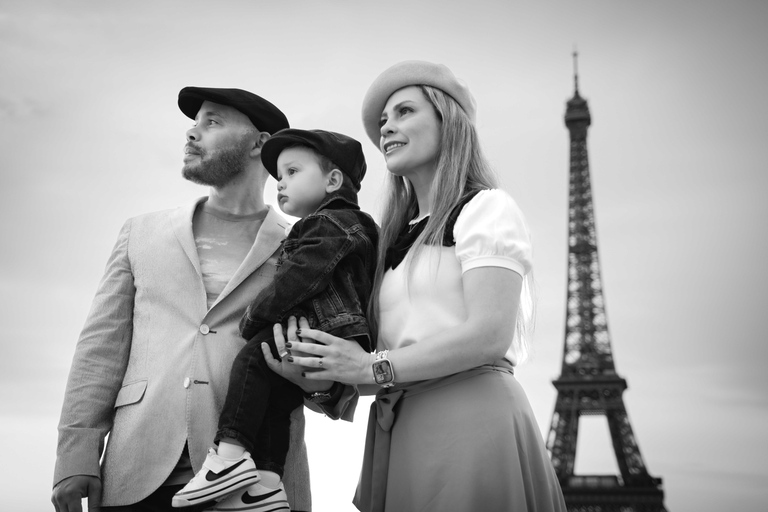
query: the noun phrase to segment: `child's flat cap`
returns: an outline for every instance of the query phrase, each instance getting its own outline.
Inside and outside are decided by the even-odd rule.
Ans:
[[[339,133],[321,130],[284,129],[278,132],[266,141],[262,148],[261,155],[262,162],[270,174],[277,179],[277,160],[281,152],[286,148],[292,146],[306,146],[331,160],[343,173],[349,177],[355,189],[359,190],[367,168],[361,144],[356,140],[350,137]]]

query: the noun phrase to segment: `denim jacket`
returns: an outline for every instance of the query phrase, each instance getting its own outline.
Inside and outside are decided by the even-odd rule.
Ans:
[[[377,257],[378,229],[371,216],[361,211],[357,203],[357,194],[346,183],[341,189],[329,195],[317,210],[295,224],[284,241],[274,280],[249,305],[240,323],[240,333],[247,340],[263,329],[271,329],[275,323],[282,323],[291,315],[308,318],[310,327],[341,337],[357,340],[368,352],[372,350],[369,328],[365,315],[371,293]]]

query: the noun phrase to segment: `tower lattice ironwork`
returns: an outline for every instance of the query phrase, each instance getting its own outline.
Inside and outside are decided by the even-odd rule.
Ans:
[[[587,148],[587,132],[591,119],[587,101],[579,95],[576,56],[574,52],[574,72],[575,94],[567,103],[565,122],[570,134],[569,238],[567,304],[564,351],[561,375],[553,383],[558,392],[547,445],[570,512],[664,512],[662,480],[649,475],[630,424],[622,396],[628,383],[616,373],[607,322],[599,262]],[[607,420],[620,475],[574,475],[579,419],[583,415],[604,415]]]

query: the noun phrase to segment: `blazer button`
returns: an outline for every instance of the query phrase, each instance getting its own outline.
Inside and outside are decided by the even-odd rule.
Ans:
[[[203,335],[207,335],[210,331],[209,326],[206,324],[202,324],[199,329],[199,330]]]
[[[183,386],[185,389],[190,387],[191,381],[189,377],[186,377],[183,382]]]

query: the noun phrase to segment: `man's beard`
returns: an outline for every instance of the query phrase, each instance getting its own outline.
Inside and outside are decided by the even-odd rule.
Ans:
[[[199,161],[186,164],[182,167],[182,174],[184,178],[197,184],[220,188],[230,183],[246,172],[247,162],[251,143],[245,138],[231,146],[209,152],[188,142],[199,154]]]

